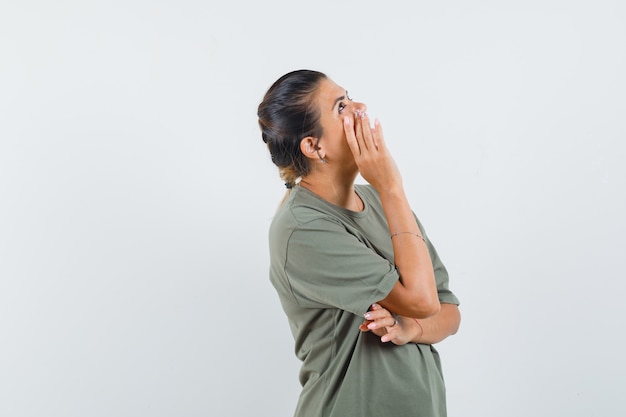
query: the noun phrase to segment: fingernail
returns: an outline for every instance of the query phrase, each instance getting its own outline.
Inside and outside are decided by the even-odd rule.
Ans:
[[[364,316],[366,319],[370,319],[372,315],[370,314],[372,313],[368,312],[364,314]]]
[[[350,123],[350,118],[346,116],[345,118],[344,116],[344,124],[349,125]]]
[[[376,324],[374,322],[370,323],[367,327],[370,329],[374,329],[376,328]]]

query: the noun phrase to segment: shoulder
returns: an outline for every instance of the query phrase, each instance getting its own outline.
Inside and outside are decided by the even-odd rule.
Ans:
[[[301,225],[315,220],[324,219],[332,219],[332,214],[327,204],[318,197],[314,196],[309,192],[296,186],[278,210],[275,215],[272,223],[281,224],[285,223],[295,225]]]
[[[330,225],[336,225],[341,223],[338,218],[331,213],[323,202],[298,188],[294,188],[276,213],[270,225],[270,239],[285,239],[295,231],[306,229],[312,227],[316,229],[325,224]]]

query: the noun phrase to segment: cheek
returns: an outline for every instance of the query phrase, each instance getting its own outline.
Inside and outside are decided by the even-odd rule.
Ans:
[[[329,136],[333,138],[333,140],[339,140],[343,139],[345,142],[345,132],[343,127],[343,123],[335,121],[330,129],[328,130]]]

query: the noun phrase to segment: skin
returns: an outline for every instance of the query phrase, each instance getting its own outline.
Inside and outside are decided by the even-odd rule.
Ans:
[[[373,128],[366,112],[366,104],[352,101],[345,90],[330,79],[325,79],[319,85],[315,100],[319,108],[323,135],[318,138],[310,136],[301,140],[300,149],[309,160],[311,168],[309,174],[302,178],[300,185],[333,204],[355,211],[363,210],[364,205],[354,190],[354,181],[359,174],[378,191],[391,233],[406,232],[392,238],[395,262],[400,278],[386,298],[374,305],[362,328],[363,331],[372,331],[386,341],[401,344],[418,339],[434,343],[457,331],[460,319],[457,307],[447,304],[443,307],[439,302],[431,259],[404,192],[401,175],[386,146],[381,124],[376,120]],[[403,316],[395,326],[390,311]],[[413,318],[419,320],[423,332]]]
[[[365,321],[360,325],[360,330],[364,332],[370,331],[380,337],[382,342],[391,342],[397,345],[403,345],[407,343],[434,344],[439,342],[452,335],[457,333],[460,323],[460,312],[457,305],[451,304],[442,304],[440,312],[426,319],[418,320],[400,316],[397,317],[397,321],[390,312],[382,307],[378,304],[374,304],[365,316]]]

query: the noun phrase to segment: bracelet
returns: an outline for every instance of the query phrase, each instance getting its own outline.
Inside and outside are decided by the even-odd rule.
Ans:
[[[414,235],[418,237],[424,241],[425,243],[425,240],[423,236],[417,233],[406,231],[408,232],[398,232],[391,234],[391,239],[393,239],[393,237],[403,234],[407,234]]]
[[[415,319],[413,320],[417,323],[421,330],[421,332],[418,338],[417,337],[418,341],[423,335],[424,331],[422,326],[418,320],[418,319],[413,318]]]

